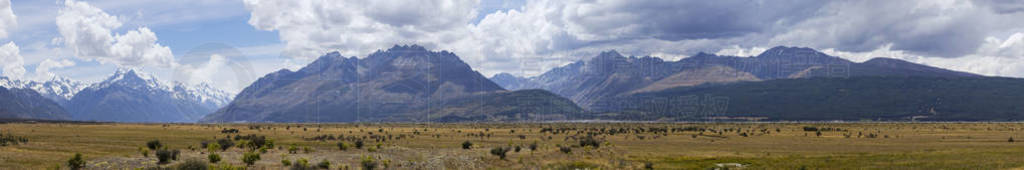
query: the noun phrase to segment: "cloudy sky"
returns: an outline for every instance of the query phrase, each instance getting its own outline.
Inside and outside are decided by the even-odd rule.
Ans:
[[[1024,77],[1024,9],[1024,2],[1015,0],[904,0],[827,1],[817,0],[694,0],[636,1],[598,0],[504,1],[482,0],[397,1],[385,0],[364,1],[350,0],[182,0],[78,1],[0,0],[0,74],[17,79],[45,80],[57,75],[87,82],[100,81],[118,68],[136,68],[155,74],[160,80],[211,84],[229,91],[238,91],[260,76],[282,68],[297,69],[326,52],[338,51],[347,56],[361,56],[399,44],[420,44],[430,49],[452,51],[487,77],[500,72],[529,76],[608,50],[616,50],[627,55],[652,56],[675,60],[703,51],[731,55],[749,56],[778,45],[809,47],[858,62],[877,57],[890,57],[950,69],[994,76]]]

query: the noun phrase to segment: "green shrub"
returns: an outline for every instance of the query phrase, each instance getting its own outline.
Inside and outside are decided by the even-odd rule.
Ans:
[[[244,137],[248,139],[247,146],[250,150],[255,150],[262,147],[267,146],[268,142],[268,141],[265,136],[258,136],[253,134],[246,137]]]
[[[567,154],[571,153],[572,150],[571,147],[565,146],[559,146],[559,150],[564,153]]]
[[[342,142],[338,142],[337,145],[339,149],[340,150],[344,151],[348,149],[349,146],[346,143]]]
[[[172,155],[172,152],[167,150],[161,149],[159,150],[157,150],[155,154],[159,162],[157,163],[161,164],[165,164],[168,163],[171,159]]]
[[[10,134],[4,135],[0,134],[0,146],[6,146],[13,145],[24,144],[28,142],[28,138],[21,136],[17,136]]]
[[[208,155],[208,159],[210,163],[216,163],[220,161],[221,159],[220,155],[219,155],[215,153],[212,153]]]
[[[301,158],[297,160],[296,161],[290,168],[292,170],[309,170],[316,169],[310,166],[309,165],[308,160],[304,159],[305,158]]]
[[[464,141],[462,144],[462,148],[465,149],[471,149],[473,144],[469,141]]]
[[[495,147],[497,148],[492,148],[490,151],[491,154],[499,157],[499,158],[504,160],[506,156],[508,151],[510,151],[510,149],[509,148],[499,147]]]
[[[223,139],[218,139],[217,143],[220,147],[221,150],[224,151],[234,146],[234,142],[232,140],[225,138],[221,138]]]
[[[600,146],[601,141],[594,139],[593,136],[587,136],[580,140],[579,141],[579,145],[582,147],[591,146],[595,148],[599,148]]]
[[[211,144],[207,144],[206,147],[208,151],[208,152],[213,153],[219,150],[221,150],[221,146],[217,143],[209,143]]]
[[[538,150],[537,149],[538,145],[536,141],[534,142],[529,145],[529,149],[532,151]]]
[[[86,164],[82,156],[82,154],[78,153],[77,153],[70,159],[69,159],[67,163],[68,167],[72,169],[73,170],[78,170],[84,168]]]
[[[361,164],[364,170],[373,170],[377,168],[378,164],[376,160],[372,157],[368,156],[362,157]]]
[[[243,154],[242,160],[246,165],[251,166],[257,161],[260,160],[260,156],[258,153],[252,152],[248,152]]]
[[[307,146],[304,146],[303,149],[304,153],[310,153],[314,151],[309,147]]]
[[[291,166],[291,161],[287,159],[282,159],[281,162],[283,166]]]
[[[355,143],[355,147],[358,149],[362,149],[363,145],[364,147],[364,142],[361,140],[357,140]]]
[[[296,154],[298,150],[298,148],[295,144],[291,144],[293,145],[290,145],[288,149],[289,153],[294,154]]]
[[[162,148],[162,146],[163,146],[159,140],[157,140],[147,141],[146,146],[151,150],[156,150]]]
[[[176,149],[175,150],[171,150],[171,160],[178,160],[180,154],[180,150]]]

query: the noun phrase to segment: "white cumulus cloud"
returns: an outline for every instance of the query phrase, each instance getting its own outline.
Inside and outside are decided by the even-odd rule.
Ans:
[[[0,46],[0,66],[2,66],[2,76],[10,77],[16,79],[21,79],[26,72],[26,70],[23,65],[24,65],[24,58],[20,55],[20,51],[18,46],[12,42],[7,43],[7,44]]]
[[[7,38],[9,33],[8,30],[16,26],[17,26],[17,16],[13,13],[10,0],[0,0],[0,39]]]
[[[346,55],[364,54],[399,43],[416,43],[427,45],[448,41],[460,37],[456,33],[475,17],[477,1],[469,0],[415,1],[393,1],[387,0],[369,1],[347,0],[331,1],[309,0],[244,0],[245,7],[251,11],[250,24],[261,30],[278,31],[280,39],[285,43],[284,54],[288,56],[310,58],[322,55],[329,51],[339,51]]]
[[[36,66],[35,71],[35,79],[40,81],[45,80],[52,78],[57,75],[49,71],[52,69],[59,68],[71,67],[76,65],[76,63],[72,61],[66,59],[56,60],[49,59],[45,59]]]
[[[123,34],[116,34],[111,31],[121,27],[122,23],[119,18],[108,14],[102,10],[87,3],[70,0],[66,0],[56,19],[56,23],[61,36],[62,43],[73,52],[76,57],[88,60],[94,60],[104,63],[110,63],[122,66],[131,66],[135,67],[144,66],[173,67],[175,64],[173,55],[168,47],[158,44],[156,35],[149,28],[141,27],[134,30],[130,30]]]

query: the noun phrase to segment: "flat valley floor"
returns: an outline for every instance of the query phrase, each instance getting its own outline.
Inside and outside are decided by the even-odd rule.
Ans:
[[[138,124],[103,123],[0,123],[0,136],[24,137],[28,142],[0,146],[0,169],[31,169],[68,168],[67,161],[76,153],[82,153],[88,169],[129,169],[153,167],[177,167],[189,160],[207,161],[209,150],[201,147],[203,140],[213,144],[219,139],[227,138],[237,145],[248,143],[244,136],[263,136],[274,144],[258,150],[236,147],[213,152],[221,156],[222,161],[208,164],[216,168],[287,169],[282,160],[295,164],[301,159],[308,160],[310,167],[328,161],[330,169],[362,169],[367,162],[379,169],[694,169],[737,168],[758,169],[1024,169],[1024,124],[1020,123],[562,123],[400,124]],[[179,159],[159,164],[156,155],[145,144],[156,139],[169,150],[180,150]],[[251,167],[242,162],[242,155],[247,152],[260,153],[260,159]],[[509,148],[507,155],[503,160],[491,152],[496,148]],[[363,147],[355,148],[355,141],[363,141]],[[338,143],[346,143],[346,150],[339,148]],[[462,147],[467,141],[472,145],[467,149]]]

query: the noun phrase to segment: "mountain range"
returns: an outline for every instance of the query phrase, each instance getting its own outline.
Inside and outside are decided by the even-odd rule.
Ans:
[[[701,53],[675,61],[666,61],[657,57],[624,56],[616,51],[607,51],[590,58],[555,68],[537,76],[525,77],[502,73],[486,78],[449,51],[430,51],[419,45],[396,45],[386,50],[379,50],[364,57],[346,57],[337,52],[326,53],[304,67],[295,71],[284,69],[263,76],[234,96],[206,85],[197,86],[162,82],[149,75],[130,69],[120,69],[104,81],[87,85],[64,78],[57,78],[44,82],[19,81],[0,77],[0,118],[63,119],[124,122],[468,122],[562,121],[583,120],[703,121],[708,120],[856,120],[1009,121],[1024,120],[1023,107],[1016,101],[1024,101],[1024,79],[983,76],[933,67],[890,58],[877,58],[862,62],[853,62],[808,48],[777,46],[755,56],[729,56]]]
[[[41,82],[16,80],[10,79],[6,77],[0,77],[0,86],[8,88],[21,89],[30,89],[35,91],[46,98],[52,100],[62,106],[65,106],[75,94],[88,86],[88,84],[83,83],[64,77],[52,77],[50,80]]]
[[[526,78],[513,76],[509,74],[498,74],[491,79],[503,87],[511,89],[542,89],[550,91],[572,100],[583,108],[596,112],[619,111],[613,102],[620,102],[618,98],[642,92],[650,92],[679,87],[685,87],[706,84],[722,84],[738,82],[751,82],[780,79],[792,79],[818,77],[842,78],[871,76],[890,77],[981,77],[973,74],[948,70],[917,64],[895,59],[877,58],[861,63],[857,63],[819,52],[809,48],[789,47],[780,46],[769,49],[757,56],[742,57],[736,56],[721,56],[705,53],[699,53],[693,56],[676,61],[666,61],[653,57],[625,57],[615,51],[603,52],[588,60],[583,60],[553,69],[538,76]]]
[[[18,88],[8,88],[5,86],[0,86],[0,118],[29,119],[65,120],[70,118],[68,112],[52,100],[42,96],[34,90]]]
[[[130,69],[118,69],[115,73],[105,80],[94,84],[88,84],[61,77],[55,77],[42,82],[9,79],[5,77],[0,77],[0,87],[4,87],[8,95],[0,98],[6,101],[1,105],[10,115],[0,115],[1,118],[72,120],[125,122],[194,122],[231,101],[232,96],[228,93],[205,84],[193,85],[187,85],[180,83],[167,83],[156,80],[153,76]]]
[[[204,118],[205,122],[341,122],[364,121],[403,121],[408,122],[431,121],[509,121],[543,119],[548,120],[553,119],[570,120],[564,113],[579,113],[584,112],[570,101],[548,92],[532,90],[520,91],[507,91],[474,70],[453,53],[445,51],[430,51],[418,45],[397,45],[389,49],[376,51],[364,58],[345,57],[336,52],[323,55],[310,64],[296,71],[282,70],[264,76],[239,93],[231,104]]]
[[[230,96],[225,92],[213,88],[208,85],[189,86],[181,83],[174,83],[170,84],[158,80],[151,75],[145,74],[132,69],[120,69],[103,81],[91,85],[77,93],[69,102],[66,108],[75,120],[127,122],[194,122],[224,105],[230,100]]]

